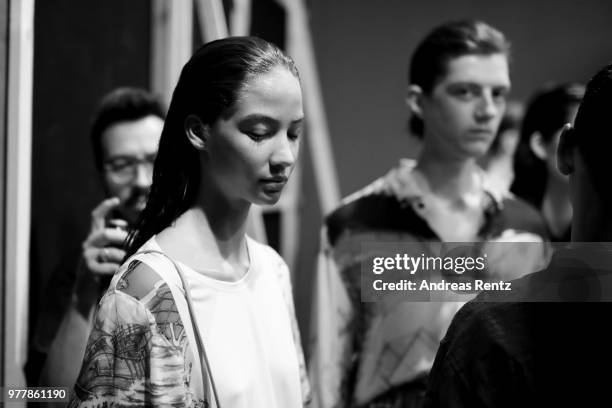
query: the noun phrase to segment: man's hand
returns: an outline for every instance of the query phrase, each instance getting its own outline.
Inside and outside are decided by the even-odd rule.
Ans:
[[[127,221],[116,219],[107,220],[109,213],[119,205],[120,201],[117,197],[103,200],[91,213],[91,228],[87,238],[82,245],[82,260],[77,271],[77,278],[75,286],[76,304],[77,309],[86,320],[91,310],[98,298],[100,289],[98,277],[114,274],[119,267],[125,253],[122,247],[127,236]]]
[[[82,245],[83,251],[82,253],[86,268],[95,276],[104,275],[112,275],[118,268],[125,255],[125,252],[122,247],[127,237],[127,221],[116,219],[109,220],[107,225],[107,217],[110,212],[120,204],[119,198],[113,197],[105,200],[101,203],[92,211],[91,218],[91,228],[87,238]]]

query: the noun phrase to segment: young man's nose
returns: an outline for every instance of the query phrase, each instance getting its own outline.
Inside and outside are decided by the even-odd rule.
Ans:
[[[497,105],[492,96],[485,92],[481,98],[478,105],[476,109],[476,116],[478,120],[483,121],[488,121],[492,119],[498,115],[501,108]]]

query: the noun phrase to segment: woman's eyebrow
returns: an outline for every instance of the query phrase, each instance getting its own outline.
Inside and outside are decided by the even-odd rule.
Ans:
[[[259,123],[263,122],[265,124],[272,125],[278,123],[278,121],[266,115],[260,114],[250,114],[240,119],[240,123],[245,123],[250,124],[255,123]]]
[[[266,125],[271,126],[279,125],[279,121],[269,116],[262,114],[250,114],[240,119],[239,122],[242,125],[251,125],[259,123],[262,123]],[[298,125],[304,123],[304,116],[298,118],[291,121],[291,125]]]

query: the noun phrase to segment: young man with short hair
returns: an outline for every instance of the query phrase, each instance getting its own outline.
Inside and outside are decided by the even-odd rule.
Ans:
[[[315,291],[314,312],[314,341],[310,368],[315,401],[321,408],[350,406],[369,407],[416,407],[422,404],[428,374],[439,343],[461,302],[394,302],[388,299],[374,303],[361,303],[361,263],[374,254],[362,252],[362,244],[367,242],[428,243],[501,240],[541,241],[544,228],[538,213],[524,203],[494,191],[488,186],[483,172],[475,160],[487,152],[494,138],[503,115],[510,84],[508,61],[509,46],[502,33],[481,21],[455,21],[436,27],[418,46],[411,61],[407,103],[412,114],[411,131],[423,138],[423,147],[417,161],[403,159],[398,167],[365,188],[345,199],[340,207],[326,218]]]

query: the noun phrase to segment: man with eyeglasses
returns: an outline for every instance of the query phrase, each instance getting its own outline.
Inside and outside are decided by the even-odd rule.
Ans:
[[[157,98],[144,90],[135,88],[117,88],[102,99],[93,122],[91,134],[95,162],[107,197],[91,212],[91,228],[82,245],[82,251],[76,269],[66,268],[57,270],[50,279],[48,305],[41,310],[34,336],[33,347],[26,369],[31,380],[38,376],[37,367],[43,367],[38,381],[39,385],[71,387],[74,383],[90,329],[90,317],[99,298],[104,292],[125,254],[123,247],[129,228],[136,223],[140,212],[144,209],[152,179],[153,164],[156,156],[165,116],[165,108]]]

